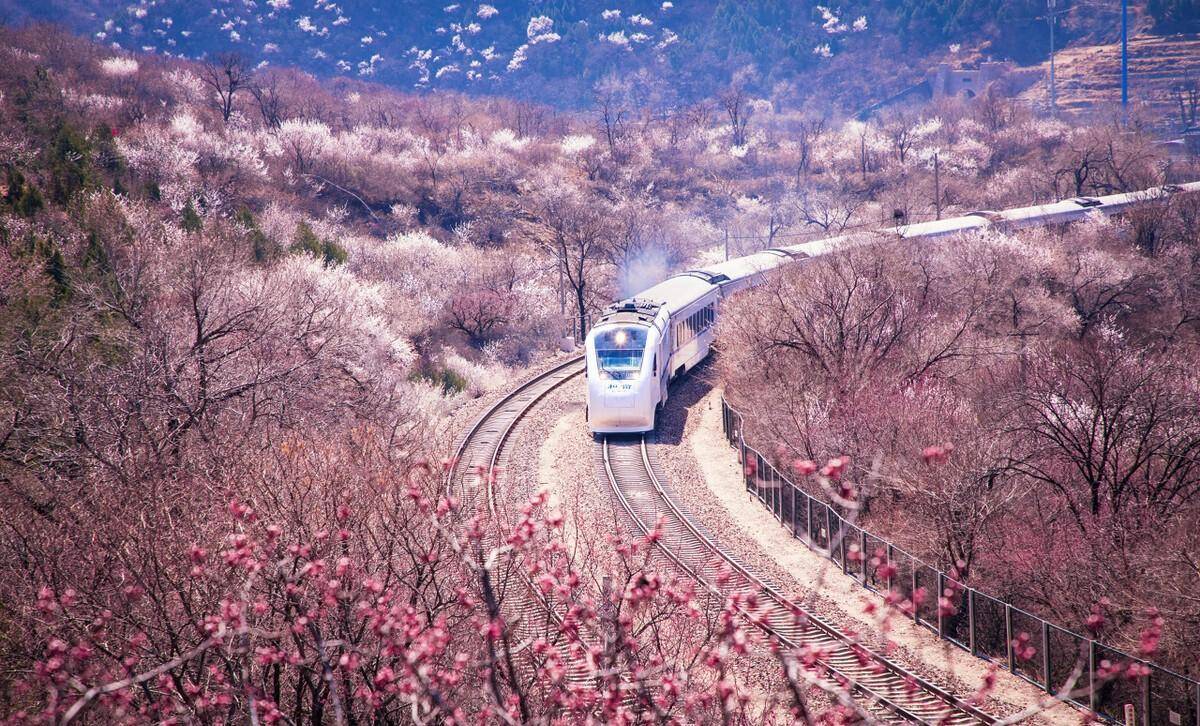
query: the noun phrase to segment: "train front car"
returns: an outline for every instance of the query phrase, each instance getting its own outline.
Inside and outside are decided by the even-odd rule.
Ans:
[[[646,432],[654,429],[656,408],[662,397],[658,361],[666,315],[659,315],[660,306],[649,301],[633,299],[611,305],[604,313],[585,339],[588,428],[594,433]]]

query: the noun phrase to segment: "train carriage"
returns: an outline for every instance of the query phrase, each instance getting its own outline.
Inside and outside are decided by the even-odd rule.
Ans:
[[[676,275],[630,298],[608,306],[586,338],[587,420],[592,433],[646,432],[654,429],[658,409],[668,399],[670,382],[700,363],[709,354],[723,297],[762,283],[771,271],[788,264],[829,253],[847,243],[848,237],[841,236],[763,251]],[[1123,194],[1080,198],[1002,211],[981,211],[947,219],[913,224],[880,231],[884,237],[923,241],[997,228],[1004,230],[1076,222],[1092,214],[1115,215],[1135,206],[1160,202],[1179,192],[1200,192],[1200,181]]]

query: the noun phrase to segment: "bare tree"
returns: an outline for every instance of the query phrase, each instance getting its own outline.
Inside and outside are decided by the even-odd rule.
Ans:
[[[627,133],[626,126],[629,113],[627,102],[628,89],[624,83],[615,77],[607,77],[597,84],[594,95],[598,126],[613,159],[619,161],[622,157],[623,152],[621,148]]]
[[[452,329],[462,332],[467,338],[470,345],[476,348],[482,348],[485,343],[502,333],[504,328],[512,319],[515,309],[515,297],[510,293],[478,288],[473,288],[454,294],[446,308],[446,324]]]
[[[898,162],[903,165],[916,140],[916,120],[908,114],[903,112],[899,112],[892,115],[884,125],[883,131],[891,143],[893,148],[896,153]]]
[[[1200,410],[1194,397],[1177,395],[1180,390],[1195,389],[1194,365],[1172,351],[1134,346],[1114,336],[1100,336],[1050,352],[1031,370],[1027,388],[1018,396],[1023,419],[1018,431],[1029,438],[1025,455],[1012,463],[1017,470],[1059,493],[1083,535],[1127,509],[1164,515],[1200,496]]]
[[[252,70],[244,57],[237,53],[231,52],[218,54],[212,63],[203,64],[199,70],[201,80],[214,91],[217,106],[223,120],[227,123],[233,111],[236,95],[250,84],[252,77]]]
[[[728,120],[732,133],[732,143],[736,146],[743,146],[746,142],[746,129],[753,111],[749,103],[749,95],[745,85],[749,75],[743,71],[739,71],[734,77],[731,83],[718,93],[718,101]]]
[[[814,149],[827,130],[827,119],[823,117],[803,119],[792,127],[791,134],[799,149],[799,157],[796,163],[796,177],[795,181],[796,189],[800,189],[802,176],[808,173],[812,165]]]
[[[280,74],[276,72],[266,72],[253,77],[247,87],[255,99],[264,123],[271,129],[278,129],[288,111],[287,104],[280,88]]]
[[[573,295],[578,325],[577,330],[580,340],[586,336],[589,326],[589,292],[598,283],[600,273],[608,264],[611,230],[607,210],[594,199],[585,198],[572,191],[547,187],[536,203],[536,214],[545,230],[540,242],[556,262],[559,271]]]
[[[863,196],[844,185],[840,190],[832,191],[820,189],[805,189],[798,194],[794,202],[798,218],[806,224],[820,228],[824,232],[836,234],[844,231],[864,204]]]

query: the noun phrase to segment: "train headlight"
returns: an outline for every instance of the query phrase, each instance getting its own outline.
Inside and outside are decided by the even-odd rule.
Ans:
[[[628,336],[625,330],[618,330],[614,336],[614,343],[619,346],[623,346],[627,341]]]

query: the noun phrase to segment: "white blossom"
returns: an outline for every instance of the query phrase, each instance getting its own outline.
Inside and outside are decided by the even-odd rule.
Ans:
[[[516,49],[509,61],[507,65],[507,69],[510,73],[521,68],[527,60],[526,52],[527,52],[529,46],[527,44],[523,44]]]
[[[618,20],[621,16],[621,10],[617,9],[609,9],[604,11],[600,14],[604,20]]]
[[[607,42],[622,47],[628,47],[630,43],[629,39],[623,30],[621,31],[616,31],[607,35],[601,34],[599,39],[603,42]]]
[[[490,145],[512,151],[519,151],[523,149],[528,145],[530,139],[526,139],[519,138],[513,130],[506,128],[501,128],[493,133],[490,137],[488,141]]]
[[[569,135],[564,137],[561,142],[560,147],[563,153],[567,155],[575,155],[584,151],[592,147],[596,142],[595,137],[587,134]]]
[[[101,61],[100,66],[102,72],[106,75],[116,77],[132,75],[138,71],[139,65],[137,59],[114,56]]]
[[[476,15],[482,19],[487,19],[495,16],[499,14],[499,10],[490,4],[481,4],[477,10]]]
[[[552,31],[554,20],[547,16],[543,15],[531,18],[527,26],[527,37],[532,38],[538,35]]]
[[[816,9],[821,15],[824,22],[822,26],[825,31],[830,34],[835,34],[847,31],[847,27],[831,9],[825,6],[817,5]]]

